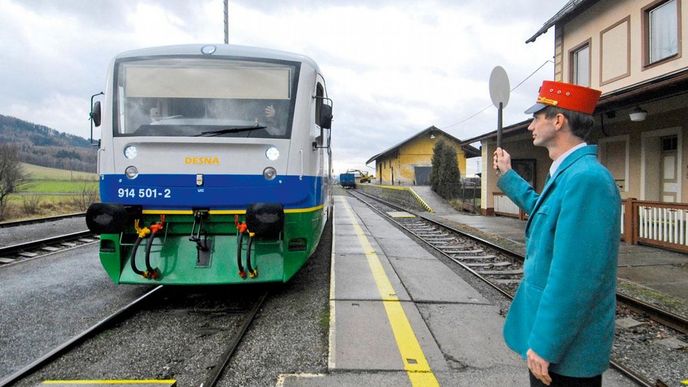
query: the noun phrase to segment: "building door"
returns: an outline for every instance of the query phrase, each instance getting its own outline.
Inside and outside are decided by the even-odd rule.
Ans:
[[[678,196],[678,171],[677,136],[669,136],[661,137],[661,148],[660,169],[662,174],[662,178],[660,186],[661,193],[660,195],[662,202],[677,202]]]
[[[432,170],[432,166],[414,166],[415,181],[415,185],[430,185],[430,175]]]

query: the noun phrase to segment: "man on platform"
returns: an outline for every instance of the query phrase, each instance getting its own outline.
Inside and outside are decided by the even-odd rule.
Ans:
[[[597,147],[585,144],[594,123],[592,115],[600,95],[599,91],[567,83],[544,81],[536,104],[525,112],[534,118],[528,128],[532,135],[534,145],[546,147],[553,162],[543,191],[539,194],[511,168],[510,155],[500,147],[494,153],[493,166],[501,175],[498,181],[499,188],[529,216],[526,228],[526,256],[523,279],[516,293],[505,322],[504,337],[508,346],[527,360],[532,386],[601,386],[601,375],[608,366],[614,335],[617,255],[620,237],[620,196],[613,177],[597,160]]]

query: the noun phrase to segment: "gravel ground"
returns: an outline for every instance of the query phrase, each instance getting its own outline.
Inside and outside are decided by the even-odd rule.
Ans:
[[[117,287],[110,281],[99,262],[96,244],[91,244],[0,268],[0,346],[0,379],[10,374],[138,297],[147,290],[148,286]]]
[[[231,287],[179,287],[166,292],[167,296],[148,306],[143,310],[64,355],[17,385],[32,386],[44,379],[72,378],[175,378],[180,386],[200,385],[242,322],[242,314],[263,291],[264,286],[235,286]],[[224,386],[247,385],[274,385],[280,374],[299,372],[325,372],[327,368],[329,313],[329,287],[331,228],[328,224],[318,249],[298,274],[287,284],[271,286],[271,293],[226,370],[219,384]],[[71,286],[64,287],[63,300],[68,304],[85,291],[78,286],[79,281],[64,281]],[[84,319],[80,313],[64,311],[59,321],[70,321],[67,326],[71,332],[82,330],[73,328],[71,321]],[[45,332],[30,333],[32,327],[25,332],[12,335],[13,340],[20,341],[28,335],[40,343]],[[29,319],[18,315],[16,311],[10,311],[9,315],[16,320]],[[25,286],[16,285],[16,292],[30,293]],[[46,287],[57,291],[62,287],[49,282]],[[133,289],[129,285],[117,289]],[[0,319],[4,333],[6,324]],[[28,353],[25,357],[32,359],[33,353]],[[0,318],[6,315],[0,308]],[[7,347],[4,342],[0,342],[0,347]],[[13,266],[20,269],[24,264]]]
[[[688,379],[688,336],[654,322],[646,317],[630,311],[625,308],[619,307],[616,319],[630,317],[643,324],[636,327],[625,329],[617,329],[615,339],[612,356],[620,363],[638,372],[651,381],[660,380],[669,386],[680,386],[682,380]],[[686,347],[682,349],[673,349],[661,344],[661,339],[674,338],[686,342]]]
[[[6,227],[0,228],[0,246],[8,246],[42,238],[46,238],[74,232],[83,231],[87,230],[84,217],[74,217],[51,222],[38,223],[14,227]]]
[[[260,287],[236,287],[183,287],[163,289],[164,294],[143,306],[143,310],[93,338],[19,383],[18,386],[33,386],[47,379],[176,379],[179,386],[200,385],[225,350],[225,345],[238,331],[244,316],[263,291]]]
[[[301,270],[289,283],[275,289],[241,344],[237,355],[232,360],[219,385],[224,386],[274,386],[279,375],[287,373],[322,373],[327,371],[329,316],[329,295],[331,236],[331,221],[326,228],[319,246],[315,253]]]

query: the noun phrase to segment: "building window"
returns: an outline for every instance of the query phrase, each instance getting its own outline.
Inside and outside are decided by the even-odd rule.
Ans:
[[[583,86],[590,86],[590,45],[588,41],[582,45],[572,50],[570,55],[571,61],[571,83]]]
[[[680,26],[678,16],[678,0],[670,0],[653,4],[644,10],[645,32],[646,37],[645,42],[646,49],[645,64],[650,65],[679,54],[679,32]]]

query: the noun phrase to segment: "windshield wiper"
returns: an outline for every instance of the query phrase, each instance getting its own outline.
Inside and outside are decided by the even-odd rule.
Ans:
[[[233,133],[237,133],[246,131],[250,131],[260,129],[265,129],[267,126],[254,125],[256,126],[242,126],[230,127],[222,129],[210,131],[205,131],[195,135],[196,136],[217,136],[225,134]]]

